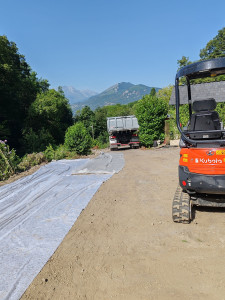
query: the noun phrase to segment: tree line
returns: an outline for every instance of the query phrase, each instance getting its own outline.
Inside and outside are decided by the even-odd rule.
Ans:
[[[190,62],[189,57],[185,56],[181,56],[183,57],[177,61],[178,65],[178,70],[183,67],[192,63],[204,60],[212,59],[221,57],[225,57],[225,27],[220,30],[219,30],[217,35],[211,40],[208,42],[204,48],[200,50],[199,57],[199,59],[195,61],[191,61]],[[220,76],[204,78],[205,79],[196,79],[191,82],[195,84],[204,82],[223,81],[225,80],[225,75],[220,75]],[[181,83],[185,83],[184,79]]]
[[[123,116],[135,114],[141,115],[140,103],[136,102],[125,105],[120,104],[98,108],[93,112],[87,105],[73,116],[69,103],[60,87],[56,90],[50,89],[48,80],[44,79],[39,79],[36,74],[27,63],[24,56],[20,53],[15,43],[8,40],[6,36],[0,36],[0,139],[12,149],[15,149],[17,154],[20,156],[35,152],[44,152],[49,145],[54,149],[63,144],[70,150],[74,149],[80,154],[88,154],[86,149],[92,146],[99,147],[107,146],[108,140],[108,135],[106,125],[106,118],[114,116]],[[80,131],[82,133],[76,136],[77,142],[79,135],[91,137],[86,140],[87,146],[83,145],[83,150],[71,143],[71,139],[72,131],[75,139],[75,133]],[[75,126],[70,131],[70,139],[67,131],[70,126]],[[155,93],[154,88],[151,93],[152,98]],[[79,123],[78,129],[75,125]],[[84,144],[84,137],[81,142]]]
[[[107,117],[126,116],[130,115],[134,115],[137,117],[140,128],[139,129],[139,135],[141,142],[143,146],[149,147],[153,145],[154,140],[164,140],[164,122],[167,116],[168,110],[168,106],[169,98],[162,97],[163,91],[160,91],[158,95],[155,90],[156,89],[152,89],[150,94],[146,95],[141,99],[137,101],[124,105],[120,104],[102,107],[92,111],[90,107],[86,106],[80,111],[78,111],[75,117],[75,123],[79,122],[83,124],[92,138],[95,146],[100,147],[108,145],[108,141],[109,137],[107,130],[107,125],[106,121]]]
[[[8,40],[6,36],[0,36],[0,140],[6,140],[11,148],[15,148],[18,154],[22,155],[29,152],[43,150],[47,143],[53,143],[55,144],[62,143],[64,139],[64,133],[68,126],[72,125],[73,121],[72,116],[72,112],[67,99],[64,96],[62,90],[56,91],[49,88],[49,84],[47,80],[37,78],[37,74],[33,71],[26,61],[24,56],[20,53],[15,43]]]

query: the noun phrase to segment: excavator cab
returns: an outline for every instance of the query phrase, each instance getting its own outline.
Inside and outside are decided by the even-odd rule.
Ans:
[[[225,207],[225,131],[223,127],[223,123],[216,109],[217,103],[214,98],[192,99],[191,81],[198,78],[214,77],[220,75],[225,74],[225,57],[205,61],[201,61],[184,67],[177,72],[175,81],[176,121],[178,129],[181,135],[180,144],[179,177],[179,185],[174,196],[172,208],[172,217],[174,222],[183,223],[190,223],[193,217],[193,206]],[[185,76],[187,84],[187,89],[189,112],[189,120],[187,126],[182,128],[180,122],[180,100],[179,79]]]

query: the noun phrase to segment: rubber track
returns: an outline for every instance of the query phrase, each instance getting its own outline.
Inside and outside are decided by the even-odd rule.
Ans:
[[[178,186],[174,196],[172,210],[172,214],[173,220],[174,222],[183,223],[190,223],[190,197],[187,193],[183,192],[182,188],[179,186]]]

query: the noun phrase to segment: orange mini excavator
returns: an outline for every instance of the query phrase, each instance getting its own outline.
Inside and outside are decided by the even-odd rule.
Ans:
[[[218,75],[225,74],[225,57],[194,63],[186,66],[179,70],[176,76],[175,84],[176,118],[177,126],[181,136],[180,143],[179,180],[179,185],[177,189],[173,201],[172,212],[173,222],[188,223],[192,220],[193,213],[192,206],[201,206],[225,207],[225,130],[221,121],[218,113],[215,109],[217,104],[214,98],[198,99],[192,101],[191,94],[191,80],[199,78],[213,77]],[[189,110],[189,121],[186,127],[182,128],[180,122],[180,115],[179,111],[180,103],[180,99],[179,78],[185,77],[187,84],[187,90]]]

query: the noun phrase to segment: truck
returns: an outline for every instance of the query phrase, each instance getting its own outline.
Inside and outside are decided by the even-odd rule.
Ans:
[[[139,125],[137,119],[134,115],[129,116],[108,117],[107,120],[107,129],[109,134],[109,138],[110,150],[116,150],[120,148],[128,147],[133,148],[138,148],[140,147],[140,143],[139,139],[138,134]]]

